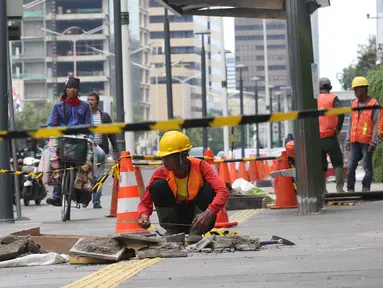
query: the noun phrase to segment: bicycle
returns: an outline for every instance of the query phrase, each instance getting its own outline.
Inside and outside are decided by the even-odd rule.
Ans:
[[[74,187],[77,170],[81,169],[81,166],[87,163],[88,155],[88,147],[89,143],[85,135],[68,135],[58,138],[58,148],[59,159],[63,167],[63,174],[61,180],[61,196],[62,194],[61,217],[63,222],[70,220],[71,212],[71,207],[72,201],[76,203],[76,208],[80,210],[81,200],[84,195],[89,192]],[[92,145],[93,158],[95,160],[94,146]]]

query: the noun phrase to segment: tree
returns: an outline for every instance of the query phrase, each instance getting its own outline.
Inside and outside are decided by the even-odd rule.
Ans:
[[[370,72],[368,76],[369,84],[369,95],[374,98],[378,100],[381,105],[383,102],[383,67],[380,66]],[[376,149],[373,156],[373,160],[374,182],[383,182],[383,144],[379,144]]]
[[[376,36],[369,36],[367,45],[359,45],[359,48],[357,52],[357,63],[349,65],[348,67],[344,68],[338,80],[342,85],[342,89],[346,90],[350,89],[352,81],[356,76],[362,76],[366,77],[370,71],[376,67],[377,60],[376,45]]]
[[[15,112],[15,129],[37,129],[42,125],[47,123],[49,116],[53,106],[53,104],[47,103],[42,109],[38,109],[33,103],[26,102],[21,112]]]

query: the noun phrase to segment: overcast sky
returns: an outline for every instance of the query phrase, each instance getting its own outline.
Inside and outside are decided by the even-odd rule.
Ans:
[[[345,67],[352,63],[356,58],[356,53],[359,44],[366,44],[369,35],[376,35],[376,19],[372,19],[368,20],[366,15],[368,12],[372,16],[376,16],[376,0],[331,0],[331,6],[326,8],[320,9],[319,14],[320,72],[320,76],[330,78],[333,84],[334,90],[340,90],[341,87],[336,77],[342,70]],[[234,51],[234,22],[233,18],[225,18],[225,45],[227,49]]]

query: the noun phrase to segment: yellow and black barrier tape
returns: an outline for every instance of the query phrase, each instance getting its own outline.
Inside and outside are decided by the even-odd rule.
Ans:
[[[332,202],[327,202],[327,205],[330,206],[353,206],[357,203],[353,202],[349,202],[335,201],[330,201]]]
[[[69,127],[64,127],[42,128],[30,130],[6,130],[0,131],[0,139],[18,139],[32,137],[37,139],[39,138],[58,137],[71,134],[119,134],[125,131],[135,132],[142,131],[158,131],[179,130],[191,128],[199,128],[206,127],[217,128],[227,126],[231,127],[248,124],[271,122],[280,122],[290,120],[294,120],[312,118],[316,118],[322,116],[348,114],[354,111],[381,109],[381,106],[370,106],[368,107],[354,107],[336,108],[325,110],[312,110],[296,111],[281,113],[257,115],[220,116],[194,119],[173,119],[165,121],[151,121],[132,123],[118,123],[106,124],[95,126],[82,125]]]
[[[281,159],[285,159],[283,158],[278,156],[262,157],[257,157],[259,158],[253,157],[244,158],[232,159],[216,159],[213,157],[205,156],[201,157],[197,157],[189,156],[191,158],[195,158],[208,161],[210,160],[214,160],[214,163],[223,163],[242,162],[246,162],[263,161]],[[129,156],[123,156],[119,159],[125,158],[129,158],[135,160],[162,160],[162,158],[157,156],[134,155],[133,155]],[[139,165],[143,163],[155,163],[152,165],[158,165],[159,162],[136,162],[132,163],[135,164]],[[151,165],[149,164],[143,164],[146,165]]]

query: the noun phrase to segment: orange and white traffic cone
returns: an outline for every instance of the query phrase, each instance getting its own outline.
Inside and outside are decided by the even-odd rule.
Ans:
[[[229,219],[226,208],[226,204],[225,206],[217,215],[216,222],[214,228],[226,228],[233,227],[238,225],[238,222],[230,222]]]
[[[140,198],[135,171],[131,158],[125,156],[130,156],[130,152],[121,152],[120,171],[120,188],[118,194],[117,218],[116,225],[116,234],[124,234],[145,233],[149,233],[148,230],[142,228],[137,224],[138,220],[138,213],[137,209],[140,202]]]

